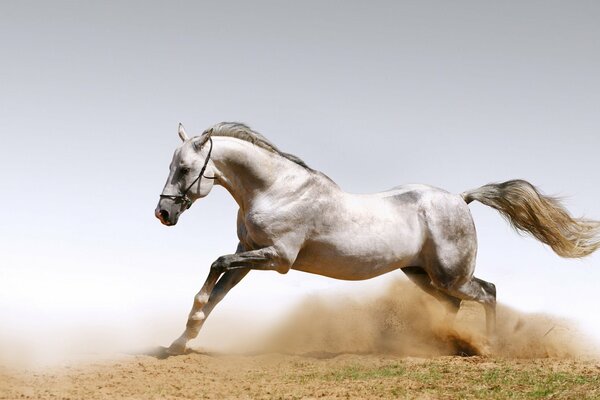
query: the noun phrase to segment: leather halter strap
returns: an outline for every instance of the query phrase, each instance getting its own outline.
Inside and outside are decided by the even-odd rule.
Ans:
[[[191,207],[193,202],[187,195],[193,186],[197,183],[199,188],[201,183],[202,178],[209,179],[217,179],[213,176],[211,177],[203,176],[206,169],[211,156],[213,146],[213,142],[210,136],[208,140],[210,144],[208,153],[203,166],[199,174],[189,186],[183,191],[181,195],[176,195],[160,194],[160,198],[165,198],[170,199],[178,203],[180,202],[185,204],[187,208]]]

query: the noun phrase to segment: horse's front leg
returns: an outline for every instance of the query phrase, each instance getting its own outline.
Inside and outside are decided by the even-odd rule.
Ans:
[[[250,269],[238,269],[234,271],[225,272],[215,284],[215,275],[211,267],[211,271],[201,291],[196,295],[192,309],[189,315],[185,330],[180,337],[173,342],[167,351],[171,354],[184,354],[188,342],[197,336],[206,319],[214,308],[225,296],[228,292],[247,275]]]
[[[285,256],[284,252],[278,251],[273,247],[267,247],[262,249],[250,251],[243,251],[240,246],[237,253],[219,257],[212,265],[208,276],[200,292],[196,295],[192,309],[189,315],[185,331],[178,339],[173,342],[169,348],[169,354],[182,354],[185,350],[188,342],[197,336],[204,322],[214,307],[226,294],[232,288],[252,269],[265,270],[273,270],[283,273],[289,271],[291,264],[290,258]]]
[[[283,274],[289,271],[297,252],[284,251],[272,246],[260,249],[222,256],[213,263],[212,268],[222,271],[234,271],[240,269],[271,270],[279,272]],[[293,257],[289,256],[293,253]]]

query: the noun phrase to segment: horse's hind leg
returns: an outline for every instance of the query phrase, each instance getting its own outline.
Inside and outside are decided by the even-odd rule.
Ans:
[[[430,237],[424,246],[421,256],[422,265],[431,279],[433,286],[450,296],[463,300],[475,300],[484,306],[486,313],[486,326],[488,335],[493,335],[495,331],[496,290],[494,285],[474,277],[477,248],[477,241],[475,228],[468,207],[460,197],[447,197],[444,201],[440,201],[434,208],[428,209],[428,225]]]
[[[434,284],[440,289],[444,291],[451,296],[459,298],[463,300],[473,300],[483,305],[486,313],[486,327],[488,336],[494,336],[496,328],[496,289],[494,284],[487,282],[475,277],[471,277],[470,279],[459,284],[451,283],[438,282]]]
[[[448,310],[454,316],[460,309],[461,299],[450,295],[445,292],[438,289],[434,286],[428,274],[423,268],[414,266],[406,267],[401,269],[409,279],[427,293],[432,296],[445,305]]]
[[[494,284],[490,282],[485,281],[475,277],[472,279],[477,282],[481,287],[486,294],[488,300],[483,303],[486,311],[486,320],[487,330],[488,334],[495,334],[496,330],[496,288]]]

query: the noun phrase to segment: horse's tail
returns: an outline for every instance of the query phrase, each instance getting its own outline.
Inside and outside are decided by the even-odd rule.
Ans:
[[[467,203],[476,200],[499,211],[518,232],[528,233],[549,246],[561,257],[580,258],[588,255],[600,248],[600,222],[581,218],[573,218],[562,205],[559,199],[541,194],[535,186],[523,180],[513,180],[502,183],[485,185],[479,188],[460,194]]]

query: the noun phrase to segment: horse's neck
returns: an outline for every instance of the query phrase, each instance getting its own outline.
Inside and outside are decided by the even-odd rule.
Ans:
[[[217,183],[226,188],[242,209],[247,210],[258,196],[270,189],[275,185],[281,184],[282,176],[289,174],[295,175],[297,179],[302,179],[308,172],[292,162],[276,154],[239,139],[227,137],[213,137],[214,145],[213,154],[211,158],[216,170]]]

